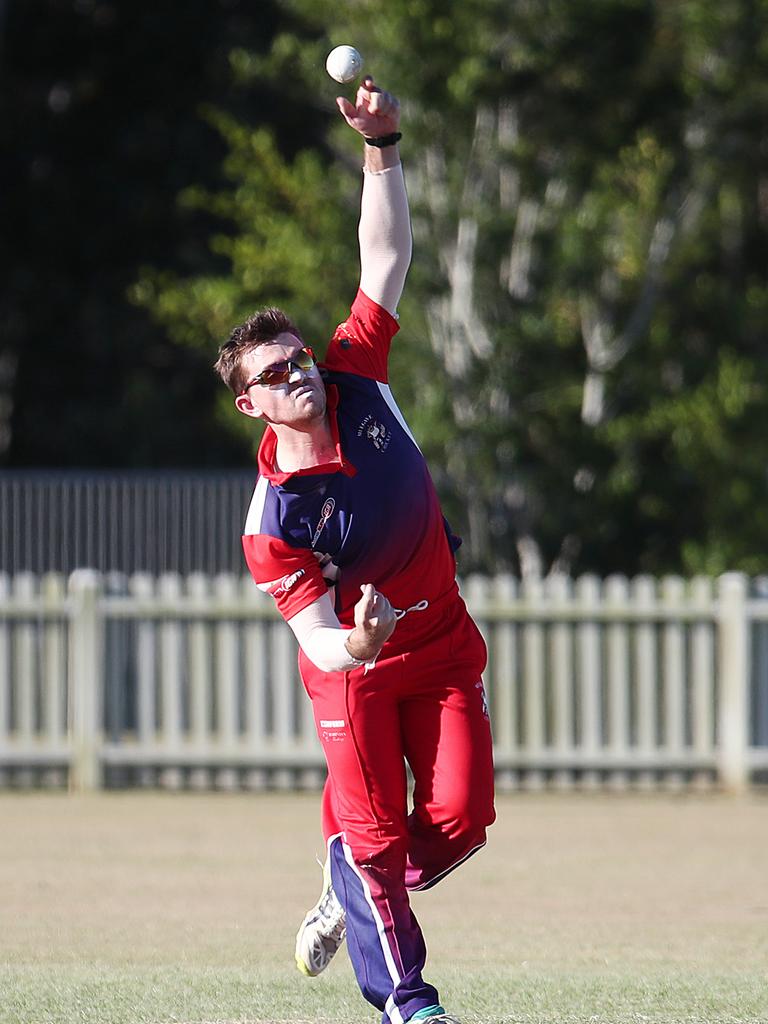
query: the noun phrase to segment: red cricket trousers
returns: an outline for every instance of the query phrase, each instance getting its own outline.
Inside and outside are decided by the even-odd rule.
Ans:
[[[323,801],[323,829],[329,848],[334,888],[347,913],[348,948],[363,995],[384,1012],[384,1023],[403,1024],[418,1010],[438,1003],[437,992],[420,977],[426,955],[423,937],[409,904],[407,889],[428,889],[484,844],[487,826],[494,821],[492,745],[489,719],[481,677],[486,661],[485,643],[459,596],[453,595],[438,605],[405,615],[375,666],[346,673],[322,673],[301,653],[300,666],[329,770]],[[406,760],[414,780],[413,809],[408,809]]]

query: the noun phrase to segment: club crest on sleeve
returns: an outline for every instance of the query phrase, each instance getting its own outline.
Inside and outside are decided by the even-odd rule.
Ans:
[[[335,340],[337,340],[339,345],[342,349],[349,349],[352,344],[352,340],[345,332],[343,325],[340,325],[335,334]]]
[[[392,434],[385,424],[376,420],[372,414],[368,414],[361,422],[357,429],[357,436],[367,438],[379,452],[385,452],[390,444]]]
[[[301,569],[293,573],[285,576],[272,587],[269,591],[272,595],[276,597],[282,594],[288,593],[293,587],[306,573],[306,569]]]

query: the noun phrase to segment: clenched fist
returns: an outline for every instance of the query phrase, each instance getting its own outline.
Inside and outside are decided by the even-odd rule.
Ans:
[[[354,612],[355,626],[347,638],[345,646],[349,654],[355,659],[367,662],[375,659],[386,641],[391,636],[396,624],[395,612],[388,600],[370,584],[361,585],[362,596],[355,606]]]

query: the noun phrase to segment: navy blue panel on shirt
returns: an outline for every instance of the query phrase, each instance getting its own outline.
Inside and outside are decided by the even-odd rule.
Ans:
[[[246,528],[244,546],[249,566],[258,586],[274,595],[283,616],[290,618],[334,585],[335,608],[341,622],[351,626],[362,583],[373,583],[398,609],[434,602],[455,589],[454,550],[458,543],[446,526],[426,463],[397,407],[386,382],[386,364],[389,342],[398,325],[390,314],[359,292],[349,319],[336,330],[323,374],[329,394],[328,414],[341,462],[285,474],[274,469],[276,437],[268,431],[259,452],[260,477]]]

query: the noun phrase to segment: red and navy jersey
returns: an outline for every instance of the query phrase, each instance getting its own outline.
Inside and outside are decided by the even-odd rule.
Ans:
[[[288,620],[331,588],[338,620],[345,626],[354,626],[353,610],[363,583],[372,583],[397,609],[426,608],[456,593],[454,549],[460,543],[449,531],[423,456],[395,402],[387,382],[387,361],[391,340],[399,328],[395,318],[359,290],[348,319],[337,328],[321,368],[325,378],[330,422],[339,461],[289,473],[274,471],[277,437],[268,425],[258,455],[259,475],[242,537],[247,563],[257,585],[274,596],[281,614]]]

